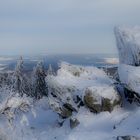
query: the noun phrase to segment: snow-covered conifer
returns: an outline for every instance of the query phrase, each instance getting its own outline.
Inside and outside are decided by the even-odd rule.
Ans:
[[[14,88],[22,97],[23,95],[24,94],[30,95],[31,93],[29,92],[31,92],[30,88],[31,88],[29,81],[27,77],[24,73],[24,63],[22,58],[21,56],[17,64],[15,69],[14,73],[13,77],[14,76],[13,80],[14,84]]]
[[[33,77],[33,93],[36,98],[39,99],[43,96],[45,95],[46,97],[48,93],[48,90],[45,79],[46,75],[44,67],[42,62],[38,62],[37,66],[34,68]]]
[[[48,70],[47,71],[47,75],[54,75],[54,72],[52,67],[50,63]]]

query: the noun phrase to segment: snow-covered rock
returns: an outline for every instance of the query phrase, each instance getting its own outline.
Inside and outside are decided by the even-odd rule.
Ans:
[[[134,27],[130,28],[124,27],[116,27],[114,30],[116,38],[117,46],[119,54],[119,56],[120,64],[118,70],[119,79],[121,83],[124,87],[124,90],[125,96],[130,103],[134,101],[138,102],[140,103],[140,66],[139,68],[140,64],[140,27]]]
[[[140,96],[140,67],[136,67],[128,65],[122,64],[120,66],[119,64],[118,70],[119,74],[119,78],[122,84],[123,84],[129,89],[137,93],[139,93]]]
[[[119,54],[119,57],[120,63],[129,65],[138,66],[140,65],[140,27],[126,28],[128,27],[115,27],[114,32],[116,37],[116,41]]]
[[[130,66],[131,65],[120,64],[118,68],[119,77],[120,81],[124,86],[126,88],[125,93],[126,94],[129,101],[132,102],[132,100],[136,100],[136,101],[140,102],[140,67]]]
[[[77,111],[79,107],[79,105],[84,99],[86,89],[90,87],[97,90],[96,94],[92,95],[97,99],[96,97],[98,96],[98,102],[99,102],[101,98],[105,97],[107,99],[111,99],[109,100],[113,105],[113,103],[116,99],[118,102],[119,98],[119,96],[115,89],[113,85],[114,81],[108,77],[104,71],[95,67],[86,67],[68,64],[63,62],[62,64],[61,62],[60,68],[57,72],[57,75],[55,76],[51,76],[47,78],[47,83],[53,97],[52,103],[55,111],[57,110],[61,115],[60,110],[63,110],[64,107],[72,111]],[[111,109],[107,110],[109,111],[113,110]]]
[[[70,128],[72,129],[76,127],[80,124],[79,120],[76,118],[71,118],[70,121]]]
[[[89,107],[91,111],[98,113],[102,111],[107,111],[111,112],[116,105],[120,105],[121,103],[121,99],[116,90],[112,85],[105,85],[99,86],[95,85],[97,86],[87,88],[84,95],[83,94],[84,98],[84,103]]]

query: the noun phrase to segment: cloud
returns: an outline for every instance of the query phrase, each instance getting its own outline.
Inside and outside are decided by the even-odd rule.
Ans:
[[[140,1],[138,0],[103,0],[52,0],[11,0],[7,0],[5,1],[1,1],[0,8],[0,45],[1,53],[7,53],[16,54],[20,52],[27,53],[30,51],[32,53],[41,53],[46,50],[52,53],[57,53],[62,52],[66,53],[70,52],[71,53],[79,51],[79,53],[89,52],[98,53],[108,52],[112,52],[116,51],[115,46],[115,41],[113,35],[113,26],[121,24],[132,25],[136,25],[140,24],[139,14],[140,12]]]

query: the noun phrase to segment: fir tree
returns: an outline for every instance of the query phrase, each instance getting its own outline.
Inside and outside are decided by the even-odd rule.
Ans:
[[[47,71],[47,75],[54,75],[54,72],[50,63],[48,70]]]
[[[45,79],[46,76],[44,67],[42,62],[39,62],[34,70],[33,79],[34,79],[33,82],[33,92],[36,99],[40,99],[41,97],[49,95],[48,94],[48,90]]]
[[[24,63],[22,58],[21,56],[17,64],[14,72],[14,76],[13,80],[14,84],[14,88],[22,97],[24,93],[25,94],[30,95],[31,93],[30,87],[31,88],[29,81],[27,77],[24,73]]]

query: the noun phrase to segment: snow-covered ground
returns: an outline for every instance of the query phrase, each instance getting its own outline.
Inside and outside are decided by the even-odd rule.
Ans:
[[[9,61],[14,59],[11,57],[2,57],[1,55],[0,60],[1,61]]]
[[[49,98],[45,97],[39,100],[33,101],[30,97],[25,97],[19,98],[21,97],[15,95],[11,98],[8,99],[4,96],[9,92],[1,94],[1,110],[5,107],[5,110],[10,108],[10,112],[7,112],[8,116],[13,114],[10,113],[17,112],[13,119],[12,123],[7,121],[6,114],[0,114],[0,138],[3,140],[116,140],[116,136],[132,135],[140,137],[140,125],[139,121],[140,113],[139,107],[135,105],[130,105],[124,100],[122,107],[116,107],[111,113],[107,112],[102,112],[98,114],[92,113],[88,108],[84,106],[79,108],[78,112],[73,115],[79,120],[80,124],[76,128],[72,129],[70,127],[69,120],[70,118],[66,119],[62,127],[58,126],[58,118],[59,118],[58,114],[51,109],[49,105],[48,99]],[[94,67],[85,67],[73,65],[66,63],[62,63],[60,68],[58,71],[57,76],[50,76],[50,85],[62,87],[59,89],[66,92],[68,88],[69,94],[81,94],[82,96],[84,90],[88,87],[93,88],[93,87],[98,88],[95,90],[101,89],[107,87],[108,89],[105,93],[104,90],[100,91],[100,95],[102,91],[104,96],[110,97],[114,97],[114,91],[110,90],[112,89],[114,80],[110,79],[103,70],[98,69]],[[59,97],[64,96],[63,94]],[[74,90],[69,90],[72,88]]]
[[[115,58],[104,58],[105,63],[110,64],[119,64],[119,59],[114,57]]]
[[[80,109],[78,114],[77,115],[78,120],[79,118],[80,124],[76,128],[72,129],[70,129],[69,125],[69,121],[67,120],[62,127],[58,127],[56,122],[57,122],[58,115],[54,112],[51,110],[47,108],[46,99],[43,100],[43,99],[36,103],[35,110],[36,114],[35,116],[31,113],[26,114],[26,116],[24,115],[19,118],[14,122],[14,126],[11,127],[7,125],[7,124],[2,118],[0,122],[1,133],[6,136],[8,140],[115,140],[115,139],[118,135],[120,136],[129,135],[140,136],[140,126],[139,122],[140,112],[139,108],[123,108],[125,109],[119,108],[115,109],[112,113],[107,112],[103,112],[99,114],[94,114],[84,107]]]

